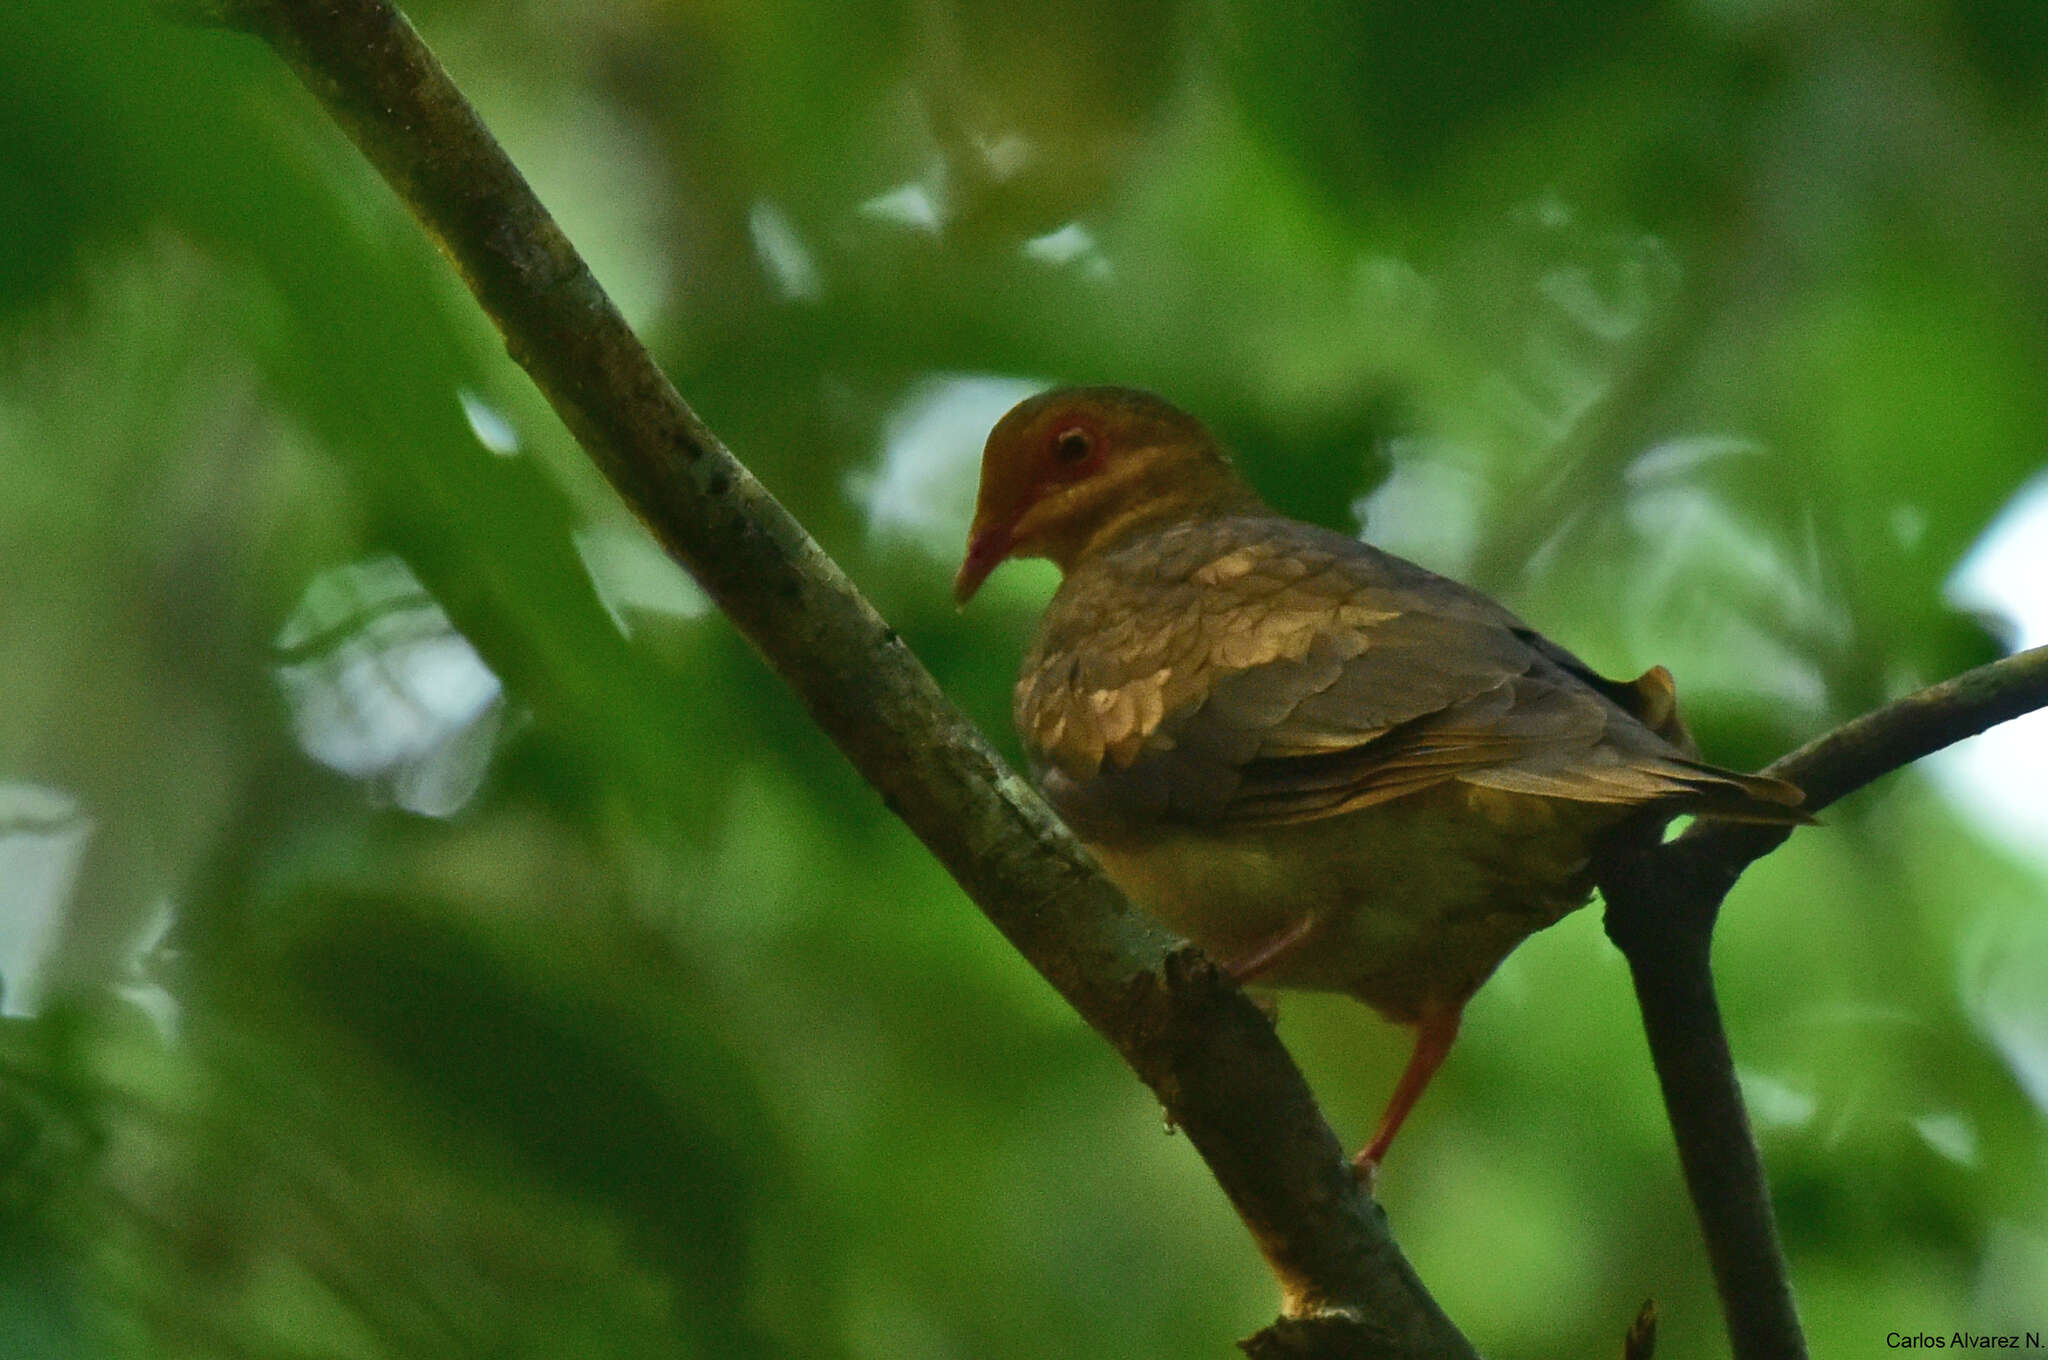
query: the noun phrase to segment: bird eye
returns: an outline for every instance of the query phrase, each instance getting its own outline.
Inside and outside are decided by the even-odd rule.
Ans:
[[[1086,430],[1076,427],[1061,431],[1055,438],[1053,445],[1054,455],[1059,462],[1069,465],[1077,464],[1088,458],[1094,449],[1094,440]]]

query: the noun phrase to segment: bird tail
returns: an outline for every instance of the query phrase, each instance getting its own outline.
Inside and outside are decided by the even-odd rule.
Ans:
[[[1699,817],[1743,823],[1771,825],[1815,825],[1817,819],[1801,807],[1805,799],[1804,792],[1794,783],[1768,775],[1746,774],[1695,763],[1685,781],[1688,787],[1685,811]]]

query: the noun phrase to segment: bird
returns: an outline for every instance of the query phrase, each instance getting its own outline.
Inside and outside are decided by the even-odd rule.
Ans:
[[[1453,1045],[1466,1002],[1519,942],[1590,900],[1596,853],[1616,835],[1654,835],[1680,814],[1779,824],[1810,822],[1795,784],[1705,764],[1678,711],[1673,678],[1660,666],[1631,681],[1609,680],[1486,595],[1345,534],[1283,516],[1260,498],[1204,425],[1159,397],[1131,388],[1098,386],[1049,390],[1021,401],[991,428],[954,599],[963,607],[1008,558],[1048,558],[1062,573],[1015,683],[1012,714],[1036,786],[1130,899],[1200,947],[1242,984],[1346,993],[1415,1032],[1412,1051],[1373,1134],[1352,1164],[1367,1183]]]

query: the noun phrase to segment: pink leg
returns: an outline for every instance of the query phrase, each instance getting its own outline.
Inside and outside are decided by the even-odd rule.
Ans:
[[[1240,985],[1254,982],[1268,972],[1306,939],[1317,923],[1315,915],[1305,915],[1258,946],[1246,956],[1225,961],[1225,969]]]
[[[1462,1007],[1455,1006],[1423,1016],[1418,1024],[1414,1048],[1371,1141],[1353,1160],[1353,1165],[1360,1177],[1370,1183],[1398,1131],[1447,1055],[1458,1033]]]

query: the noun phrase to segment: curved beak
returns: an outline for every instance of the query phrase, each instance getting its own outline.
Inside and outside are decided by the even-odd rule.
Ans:
[[[967,549],[954,583],[953,594],[957,604],[963,606],[970,600],[993,569],[1009,556],[1014,544],[1009,528],[984,527],[977,525],[970,532]]]

